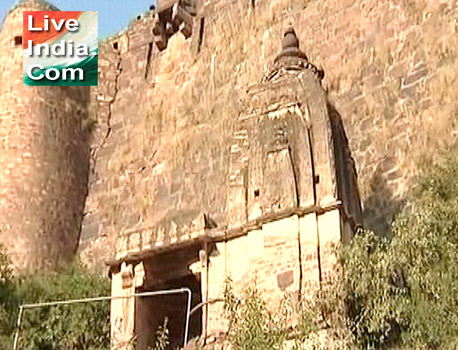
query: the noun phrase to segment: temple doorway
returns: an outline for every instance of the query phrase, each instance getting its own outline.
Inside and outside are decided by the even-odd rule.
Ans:
[[[157,332],[159,328],[165,325],[168,333],[169,349],[182,348],[184,340],[188,294],[182,293],[138,298],[136,305],[136,313],[135,332],[137,339],[137,350],[146,350],[149,346],[153,346],[157,339]],[[137,293],[161,290],[169,290],[183,288],[188,288],[192,291],[191,309],[202,302],[201,283],[200,274],[194,275],[188,270],[188,266],[197,261],[200,247],[196,245],[181,249],[159,254],[143,260],[145,272],[145,280],[142,287],[137,288]],[[202,335],[202,311],[200,308],[189,317],[188,340]]]

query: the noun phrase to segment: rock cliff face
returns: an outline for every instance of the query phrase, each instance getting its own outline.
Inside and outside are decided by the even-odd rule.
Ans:
[[[11,255],[14,265],[19,268],[37,268],[47,264],[56,267],[59,263],[73,258],[76,252],[79,240],[85,198],[87,191],[87,176],[89,165],[89,134],[85,126],[88,119],[89,88],[81,87],[31,87],[23,86],[22,75],[22,11],[27,10],[57,10],[46,2],[32,0],[22,2],[10,11],[4,20],[0,36],[0,242],[4,244]]]
[[[226,206],[219,193],[226,191],[230,137],[237,126],[237,115],[241,112],[240,98],[249,86],[257,83],[276,54],[282,32],[289,23],[293,23],[306,54],[326,72],[323,82],[332,103],[341,115],[357,167],[365,225],[383,233],[402,204],[412,178],[423,161],[434,159],[434,153],[449,144],[456,134],[458,68],[456,61],[458,4],[454,1],[385,1],[278,0],[241,3],[214,1],[198,4],[191,37],[186,39],[180,31],[159,42],[153,33],[160,17],[152,13],[146,13],[132,22],[127,30],[103,44],[100,51],[101,83],[92,93],[92,109],[98,124],[93,144],[91,175],[80,251],[88,262],[112,256],[114,239],[120,233],[167,222],[192,221],[197,214],[192,208],[209,213],[215,222],[222,223]]]

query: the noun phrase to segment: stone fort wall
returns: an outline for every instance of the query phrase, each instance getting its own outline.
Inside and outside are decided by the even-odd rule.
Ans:
[[[81,255],[89,263],[107,259],[113,254],[115,237],[125,231],[156,224],[165,218],[157,202],[178,207],[191,202],[196,191],[208,192],[208,207],[222,206],[211,198],[220,189],[227,173],[227,140],[231,138],[240,109],[239,98],[250,84],[257,83],[279,50],[282,33],[287,24],[292,23],[310,60],[325,70],[324,84],[334,105],[342,116],[358,172],[366,227],[385,233],[394,215],[399,209],[421,164],[434,159],[435,154],[452,142],[457,133],[458,93],[457,33],[458,29],[458,5],[457,1],[369,0],[360,1],[346,0],[275,0],[271,1],[208,1],[200,6],[191,38],[186,39],[179,32],[172,37],[164,51],[159,51],[153,41],[152,29],[157,19],[151,12],[132,22],[127,30],[100,46],[100,85],[92,90],[91,116],[97,123],[92,142],[91,169],[80,248]],[[202,142],[194,142],[197,135]]]
[[[87,176],[89,165],[89,134],[87,126],[89,87],[33,87],[23,86],[22,11],[27,10],[57,10],[41,1],[30,1],[18,5],[8,13],[2,25],[0,36],[0,242],[5,245],[15,267],[35,269],[44,265],[56,267],[59,263],[73,259],[78,247],[82,217],[87,189]]]

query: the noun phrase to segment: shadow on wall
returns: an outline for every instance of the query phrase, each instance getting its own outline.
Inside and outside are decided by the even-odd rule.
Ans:
[[[390,234],[390,228],[394,218],[399,212],[405,204],[405,200],[396,197],[390,188],[388,183],[391,177],[390,173],[386,173],[385,163],[393,163],[394,159],[388,157],[385,161],[378,165],[369,183],[370,194],[367,198],[363,200],[363,209],[364,227],[374,232],[383,236],[386,236]]]

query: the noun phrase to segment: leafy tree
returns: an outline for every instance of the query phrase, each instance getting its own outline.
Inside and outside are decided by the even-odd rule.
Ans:
[[[328,338],[333,339],[338,349],[457,350],[458,344],[458,150],[448,155],[445,160],[426,169],[411,192],[408,204],[393,224],[390,237],[382,237],[370,231],[360,231],[348,245],[333,247],[338,258],[333,278],[322,286],[312,302],[301,301],[302,307],[294,311],[301,317],[292,332],[284,328],[276,316],[268,312],[260,296],[255,289],[246,289],[238,299],[229,287],[226,292],[226,310],[230,324],[229,339],[236,349],[281,349],[285,344],[285,339],[294,339],[293,349],[323,349],[323,343],[312,335],[321,327],[325,329]]]
[[[47,271],[38,272],[14,277],[9,267],[10,263],[3,249],[0,249],[0,304],[1,316],[0,341],[3,348],[11,348],[13,335],[15,330],[19,304],[34,303],[61,300],[76,299],[109,295],[110,291],[108,279],[90,273],[79,264],[75,264],[60,273]],[[19,349],[45,350],[90,350],[109,349],[109,302],[94,302],[93,303],[53,306],[24,310],[23,319],[20,334]]]
[[[458,154],[454,153],[443,162],[426,171],[413,191],[410,203],[393,224],[391,238],[382,238],[370,232],[360,232],[349,245],[338,250],[339,261],[337,277],[324,290],[320,299],[320,305],[335,333],[341,336],[348,336],[352,343],[363,349],[383,349],[395,346],[404,349],[458,349],[458,180]]]

